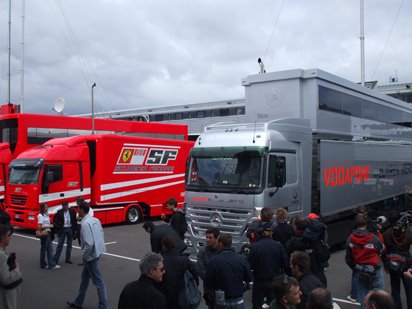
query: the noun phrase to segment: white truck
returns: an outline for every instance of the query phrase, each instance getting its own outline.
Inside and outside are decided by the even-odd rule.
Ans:
[[[286,80],[276,76],[253,76],[244,82],[247,87],[246,98],[254,102],[252,110],[269,115],[275,107],[265,105],[269,100],[273,103],[273,93],[280,93],[275,87],[290,88],[292,99],[285,92],[277,102],[276,110],[280,117],[276,120],[243,124],[218,124],[207,127],[197,140],[190,154],[186,178],[186,206],[188,226],[187,243],[195,252],[205,245],[205,230],[214,226],[225,232],[232,234],[235,246],[239,249],[247,240],[245,234],[248,224],[255,220],[263,207],[277,208],[285,207],[291,215],[306,215],[312,212],[319,214],[328,225],[329,245],[338,244],[348,237],[356,207],[363,205],[369,206],[371,216],[383,215],[395,219],[405,206],[403,198],[412,185],[412,143],[410,139],[412,130],[405,120],[412,119],[412,110],[393,99],[332,76],[324,72],[315,70],[313,74],[308,75],[304,71],[295,78],[288,74]],[[377,115],[368,116],[372,107],[379,111],[387,111],[386,117],[392,117],[390,123]],[[359,103],[358,114],[356,110],[356,99]],[[350,106],[353,110],[350,115],[347,111]]]

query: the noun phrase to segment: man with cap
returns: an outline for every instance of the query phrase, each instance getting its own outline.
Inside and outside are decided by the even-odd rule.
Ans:
[[[289,262],[287,254],[283,246],[280,242],[273,240],[272,235],[272,227],[270,223],[267,222],[262,225],[260,240],[252,245],[248,259],[254,275],[254,279],[252,293],[252,303],[254,309],[258,309],[262,308],[265,296],[268,303],[270,303],[274,298],[274,293],[272,287],[273,278],[289,270]]]
[[[72,264],[71,259],[72,243],[73,237],[77,232],[77,225],[76,214],[74,210],[70,208],[68,202],[64,201],[62,204],[62,209],[58,210],[55,216],[53,224],[56,231],[59,237],[58,243],[55,254],[54,259],[55,264],[58,264],[59,260],[66,237],[67,237],[66,257],[65,260],[66,263]]]

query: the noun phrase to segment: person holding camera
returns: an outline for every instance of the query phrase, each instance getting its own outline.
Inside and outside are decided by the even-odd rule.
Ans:
[[[385,248],[384,242],[381,234],[372,232],[367,229],[367,220],[364,215],[358,214],[355,218],[355,223],[356,229],[352,231],[346,243],[345,263],[354,271],[354,280],[357,287],[357,299],[363,309],[366,307],[364,301],[368,292],[373,289],[384,289],[384,281],[380,258],[384,252]]]
[[[387,249],[383,257],[384,265],[386,270],[389,271],[391,287],[391,294],[395,302],[395,308],[402,308],[401,299],[401,280],[404,286],[407,303],[408,308],[412,308],[412,281],[405,277],[404,273],[412,264],[412,258],[410,253],[410,249],[412,242],[412,235],[408,228],[408,221],[400,220],[390,228],[383,235],[385,244]]]
[[[9,245],[12,234],[12,227],[7,224],[0,224],[0,308],[5,309],[14,309],[18,307],[18,302],[20,291],[20,284],[22,281],[22,274],[19,265],[16,261],[16,257],[15,253],[8,254],[6,251],[6,247]]]

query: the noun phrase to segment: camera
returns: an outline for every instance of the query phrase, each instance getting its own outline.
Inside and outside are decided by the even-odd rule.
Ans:
[[[17,253],[13,252],[11,254],[10,252],[8,259],[7,258],[7,263],[9,267],[9,271],[10,271],[16,268],[17,267],[16,262],[16,254]]]
[[[400,213],[401,217],[397,220],[393,228],[402,232],[404,232],[410,228],[410,224],[412,223],[412,211],[410,210],[408,210],[408,211]]]

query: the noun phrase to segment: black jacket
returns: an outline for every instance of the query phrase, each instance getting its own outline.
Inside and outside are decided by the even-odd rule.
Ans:
[[[165,296],[168,309],[179,309],[179,293],[183,290],[184,282],[184,274],[188,269],[196,280],[197,276],[195,266],[189,259],[186,255],[182,255],[175,251],[171,252],[167,252],[163,254],[163,260],[165,271],[162,282],[159,284],[160,289]]]
[[[154,228],[150,235],[150,239],[152,252],[159,253],[161,252],[161,242],[163,238],[164,237],[168,235],[172,236],[175,239],[176,243],[176,249],[179,253],[183,252],[186,248],[187,247],[183,240],[180,238],[176,232],[170,225],[166,224],[162,224],[160,225],[154,226]]]
[[[302,292],[301,299],[301,303],[296,307],[298,308],[305,309],[308,295],[311,291],[319,287],[324,288],[325,288],[325,286],[317,277],[310,273],[307,273],[298,278],[300,290]]]
[[[187,230],[187,223],[186,218],[184,213],[179,210],[175,211],[177,212],[174,212],[170,219],[165,219],[165,221],[169,223],[171,227],[175,230],[181,239],[184,240],[184,235]]]
[[[59,234],[63,231],[64,225],[64,209],[59,209],[61,210],[58,210],[54,218],[53,224],[54,226],[55,232]],[[70,216],[70,220],[71,226],[73,233],[75,233],[77,229],[77,224],[76,215],[75,211],[71,208],[68,209]]]
[[[216,248],[212,248],[208,246],[204,246],[206,247],[200,249],[197,255],[197,260],[196,267],[198,276],[203,280],[204,280],[207,268],[209,264],[211,259],[218,253],[218,249]]]
[[[215,256],[211,260],[207,269],[204,284],[214,290],[223,290],[227,299],[243,297],[244,290],[243,281],[248,283],[253,281],[250,265],[244,256],[234,252],[232,249],[224,248]]]
[[[118,304],[118,309],[167,309],[166,300],[164,294],[156,288],[154,280],[142,274],[139,279],[136,281],[131,282],[126,285],[121,292]]]
[[[284,222],[279,222],[273,229],[273,234],[272,236],[274,240],[278,241],[284,246],[285,246],[287,241],[292,237],[294,233],[293,231],[293,227],[290,223]]]
[[[313,241],[307,238],[303,236],[294,236],[287,241],[286,246],[286,250],[289,255],[295,251],[303,251],[307,253],[310,257],[311,263],[311,271],[315,276],[319,278],[324,285],[327,286],[327,279],[324,273],[324,265],[321,260],[318,254],[314,248]]]
[[[267,237],[263,237],[257,242],[252,245],[249,256],[249,261],[255,280],[271,280],[276,276],[282,273],[282,271],[288,272],[289,266],[289,260],[283,245],[279,242]]]

